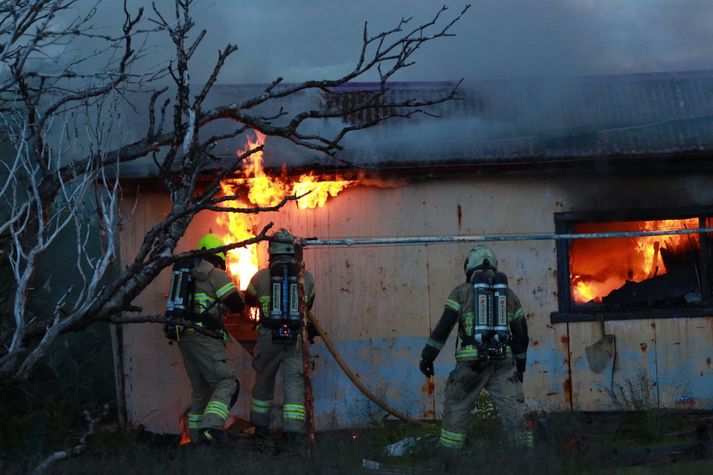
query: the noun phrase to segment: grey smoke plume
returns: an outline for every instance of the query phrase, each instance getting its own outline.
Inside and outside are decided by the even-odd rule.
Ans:
[[[454,28],[455,37],[433,43],[416,55],[417,64],[393,79],[399,81],[438,81],[465,78],[464,89],[483,88],[483,81],[497,83],[509,78],[568,77],[709,69],[713,66],[713,2],[697,0],[479,0]],[[281,0],[207,0],[195,4],[194,14],[197,26],[208,30],[202,47],[194,58],[192,70],[193,82],[198,85],[205,81],[220,48],[229,42],[238,44],[238,53],[228,61],[218,81],[224,85],[267,84],[280,75],[289,83],[340,75],[351,70],[359,52],[363,23],[367,20],[373,33],[395,26],[401,17],[413,16],[413,25],[430,20],[442,2],[403,0],[363,0],[356,2],[325,0],[303,0],[296,2]],[[569,117],[563,110],[571,106],[571,98],[581,95],[579,84],[568,84],[568,88],[538,89],[537,96],[522,102],[522,109],[515,118],[518,123],[468,118],[457,120],[404,124],[391,130],[355,134],[346,141],[353,148],[380,148],[383,154],[390,149],[404,150],[410,147],[423,151],[423,137],[429,137],[427,151],[438,154],[445,144],[457,144],[464,136],[517,137],[532,124],[556,130],[573,126],[569,121],[556,122],[558,117]],[[154,66],[168,61],[174,51],[168,41],[159,34],[149,44],[147,60]],[[277,142],[267,145],[266,158],[270,161],[270,148],[278,147],[274,161],[282,163],[311,163],[310,152],[283,150]],[[120,2],[106,1],[100,5],[100,21],[114,28],[121,15]],[[454,16],[464,5],[464,1],[445,1]],[[161,0],[156,4],[170,17],[173,1]],[[145,6],[150,17],[150,2],[133,0],[129,7]],[[214,97],[214,101],[233,100],[224,89]],[[223,153],[230,154],[235,144],[227,144]]]
[[[478,0],[454,30],[456,36],[430,45],[416,57],[417,64],[394,80],[418,80],[491,79],[523,77],[598,75],[713,68],[713,2],[701,0]],[[357,1],[309,0],[292,1],[278,0],[206,0],[197,3],[194,12],[198,27],[209,29],[201,51],[195,60],[194,81],[204,81],[219,49],[229,42],[238,44],[238,53],[225,67],[221,82],[227,84],[268,83],[280,75],[289,83],[347,72],[357,59],[364,20],[368,21],[370,31],[377,32],[395,26],[400,18],[414,16],[412,23],[419,24],[431,18],[444,2],[454,16],[466,1],[363,0]],[[101,6],[101,20],[110,26],[121,18],[120,1],[105,1]],[[166,40],[154,42],[154,59],[168,60],[173,50]],[[170,17],[173,1],[162,0],[155,3]],[[131,0],[130,7],[144,6],[150,15],[150,1]]]
[[[663,71],[712,68],[713,64],[713,2],[697,0],[481,0],[472,2],[472,9],[455,28],[456,37],[430,45],[417,58],[418,63],[398,80],[423,80],[484,79],[514,77],[569,76]],[[360,44],[362,23],[367,19],[372,32],[392,27],[403,16],[413,16],[415,24],[431,18],[442,2],[403,0],[363,0],[356,2],[337,2],[330,0],[304,0],[297,2],[278,0],[249,1],[215,0],[201,19],[215,26],[208,39],[211,45],[205,50],[214,52],[223,41],[235,41],[240,47],[239,58],[230,65],[223,80],[239,83],[267,82],[279,74],[292,82],[345,71],[352,66]],[[453,14],[461,8],[465,1],[445,1]]]

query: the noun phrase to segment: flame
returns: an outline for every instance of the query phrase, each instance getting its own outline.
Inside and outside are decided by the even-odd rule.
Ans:
[[[664,262],[660,258],[659,250],[661,247],[661,241],[665,242],[666,246],[670,249],[693,242],[698,243],[699,237],[697,234],[681,235],[655,236],[648,236],[637,239],[636,246],[637,251],[644,257],[644,262],[640,272],[637,277],[641,280],[651,277],[656,271],[656,267],[659,266],[658,275],[666,273]],[[690,229],[698,227],[698,218],[692,218],[684,220],[676,220],[644,221],[643,231],[666,230]]]
[[[190,439],[187,419],[188,411],[186,411],[180,416],[179,421],[180,436],[179,446],[187,445],[192,443],[191,439]]]
[[[596,292],[590,282],[584,281],[580,275],[574,275],[572,279],[572,297],[575,302],[582,302],[597,301],[598,295],[597,297]]]
[[[612,291],[621,287],[628,281],[639,282],[668,272],[660,253],[662,249],[672,250],[699,245],[699,236],[696,234],[645,236],[631,238],[618,238],[575,240],[572,245],[570,254],[571,286],[572,299],[576,303],[599,302]],[[694,229],[699,227],[698,217],[688,219],[601,223],[585,223],[576,225],[576,232],[643,231]]]
[[[247,201],[239,200],[225,202],[222,206],[239,208],[262,207],[270,207],[279,204],[285,197],[290,195],[301,196],[297,201],[298,208],[304,209],[324,206],[329,197],[334,197],[345,188],[355,183],[355,180],[325,180],[311,173],[292,179],[286,176],[272,177],[265,172],[263,164],[263,151],[258,149],[243,161],[243,177],[221,180],[222,196],[236,195],[238,190],[246,190]],[[227,253],[226,260],[227,270],[240,290],[245,290],[251,278],[259,268],[258,246],[254,244],[241,248],[233,249]],[[238,213],[220,213],[217,222],[226,230],[223,239],[226,244],[238,242],[255,237],[259,220],[256,214]],[[255,130],[254,137],[249,137],[247,145],[236,153],[239,156],[265,143],[265,135]]]
[[[328,197],[335,197],[341,191],[354,182],[347,180],[320,181],[314,176],[310,174],[301,176],[298,182],[294,183],[292,193],[298,196],[302,196],[298,201],[298,207],[302,209],[320,207],[324,206]]]

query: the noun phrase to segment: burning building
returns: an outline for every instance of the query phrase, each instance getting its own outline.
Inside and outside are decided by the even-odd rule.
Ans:
[[[195,219],[179,247],[189,249],[208,229],[236,241],[270,221],[301,236],[325,238],[496,235],[503,240],[492,245],[527,314],[531,340],[525,382],[527,405],[537,411],[655,408],[713,409],[713,307],[711,297],[711,247],[708,233],[685,234],[686,230],[710,226],[713,215],[713,161],[713,71],[564,79],[516,80],[470,84],[461,100],[439,106],[441,118],[394,122],[353,138],[340,163],[292,154],[267,140],[263,156],[246,165],[246,176],[224,183],[227,192],[244,189],[245,204],[267,205],[291,193],[309,195],[277,212],[263,213],[238,222],[236,217],[205,213]],[[316,314],[350,367],[372,391],[399,410],[417,418],[441,417],[444,382],[453,363],[454,333],[436,363],[435,385],[429,385],[417,369],[420,350],[433,325],[437,322],[450,289],[462,281],[462,262],[470,243],[384,246],[306,247],[304,264],[316,276]],[[169,346],[158,326],[134,325],[115,332],[118,384],[128,419],[158,431],[177,431],[177,418],[188,402],[189,388],[176,348]],[[344,377],[321,342],[313,346],[315,409],[317,428],[363,426],[384,414]],[[168,196],[144,188],[121,236],[122,255],[130,256],[148,227],[168,208]],[[229,351],[243,388],[232,414],[247,417],[252,374],[249,355],[250,328],[236,324],[232,334],[244,344],[230,344]],[[230,254],[231,272],[240,288],[267,256],[263,244]],[[146,311],[163,312],[168,272],[136,299]],[[342,107],[371,85],[355,83],[318,97],[320,107]],[[391,95],[407,91],[429,96],[452,85],[438,83],[394,83]],[[125,170],[125,187],[152,182],[150,169]],[[507,236],[597,234],[598,238],[515,240]],[[221,88],[224,101],[240,91],[240,86]],[[226,159],[246,144],[226,145]],[[607,234],[628,232],[633,235],[612,237]]]

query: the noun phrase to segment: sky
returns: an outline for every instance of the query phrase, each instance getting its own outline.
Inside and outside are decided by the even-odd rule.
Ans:
[[[414,57],[415,65],[393,77],[397,81],[452,81],[464,78],[464,89],[478,81],[518,78],[553,78],[713,69],[713,0],[473,0],[469,11],[452,29],[453,37],[439,39],[424,46]],[[236,43],[239,49],[226,63],[218,82],[224,84],[266,84],[281,76],[287,83],[336,78],[352,70],[359,54],[364,23],[368,22],[370,32],[375,33],[395,27],[402,17],[413,17],[411,24],[415,26],[430,21],[444,2],[426,0],[195,0],[193,12],[197,32],[204,27],[207,33],[191,64],[191,80],[194,85],[202,84],[210,74],[218,52],[228,43]],[[163,41],[152,40],[146,59],[153,66],[167,63],[175,52],[163,33],[158,34]],[[113,28],[120,26],[121,1],[105,0],[99,6],[97,22]],[[442,17],[442,25],[459,14],[466,2],[445,1],[449,9]],[[172,19],[173,0],[155,0],[165,18]],[[147,18],[155,17],[148,0],[129,0],[130,8],[144,7]],[[545,92],[551,100],[565,92],[557,90]],[[376,80],[375,75],[365,75],[359,81]],[[97,0],[79,0],[89,5]]]
[[[416,54],[416,64],[394,80],[465,80],[542,77],[561,77],[649,72],[713,69],[713,0],[472,0],[471,8],[452,31],[456,36],[435,41]],[[332,77],[350,71],[358,56],[364,22],[375,32],[394,27],[402,17],[411,17],[414,25],[429,21],[444,3],[449,9],[442,19],[451,19],[465,6],[465,1],[399,0],[196,0],[193,10],[197,28],[207,28],[207,34],[193,64],[193,79],[201,83],[207,76],[219,50],[229,42],[237,44],[239,49],[227,63],[220,81],[224,83],[267,83],[280,76],[291,82]],[[103,0],[99,9],[101,23],[117,26],[121,15],[121,1]],[[173,52],[172,46],[165,42],[153,49],[153,65],[167,60]],[[128,0],[132,9],[143,6],[147,17],[154,17],[149,0]],[[156,0],[158,7],[167,18],[171,18],[173,0]],[[93,5],[96,0],[80,0]]]
[[[453,27],[456,37],[441,39],[427,46],[416,55],[417,64],[395,80],[424,80],[487,79],[639,73],[713,68],[713,2],[706,0],[474,0],[464,18]],[[196,23],[209,29],[200,60],[209,65],[219,47],[227,42],[235,42],[240,50],[225,68],[222,81],[238,83],[265,83],[280,75],[290,82],[321,78],[343,73],[351,69],[358,54],[364,20],[374,32],[395,26],[401,17],[413,16],[413,24],[427,22],[444,3],[430,0],[371,0],[349,1],[319,0],[208,0],[197,5]],[[449,9],[444,18],[452,18],[464,7],[465,1],[446,1]]]

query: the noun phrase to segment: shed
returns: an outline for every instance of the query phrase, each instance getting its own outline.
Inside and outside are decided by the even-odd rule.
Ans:
[[[287,174],[313,170],[347,174],[358,181],[320,208],[304,210],[292,205],[259,217],[303,237],[326,238],[497,235],[504,240],[491,244],[527,314],[531,338],[524,386],[527,406],[533,411],[587,411],[662,408],[713,409],[713,297],[711,293],[711,250],[709,234],[591,239],[507,239],[514,236],[710,227],[713,223],[713,71],[476,82],[465,87],[462,99],[439,107],[441,119],[391,123],[354,138],[343,158],[350,164],[329,162],[302,155],[282,156],[266,147],[266,164],[276,169],[287,162]],[[314,311],[348,364],[369,388],[395,408],[416,418],[431,419],[442,416],[445,380],[454,363],[455,330],[436,362],[433,386],[418,371],[419,355],[428,334],[437,322],[449,291],[463,279],[462,262],[471,244],[434,243],[387,246],[306,247],[304,264],[317,277]],[[158,432],[178,432],[178,418],[190,401],[190,388],[176,347],[168,344],[158,325],[136,324],[114,332],[120,390],[128,420]],[[365,426],[385,415],[350,383],[319,340],[310,349],[314,359],[315,418],[318,429]],[[151,166],[124,168],[125,189],[140,190],[121,234],[121,259],[131,256],[148,228],[168,208],[168,195],[151,187]],[[232,341],[228,350],[243,388],[231,414],[247,418],[253,373],[246,348]],[[148,313],[163,312],[169,272],[165,272],[135,300]],[[374,84],[349,84],[316,98],[322,107],[339,107]],[[215,214],[199,215],[178,247],[186,251],[208,230],[217,230]],[[394,83],[390,95],[409,91],[429,95],[453,86],[447,83]],[[228,101],[247,86],[221,86],[214,101]]]

